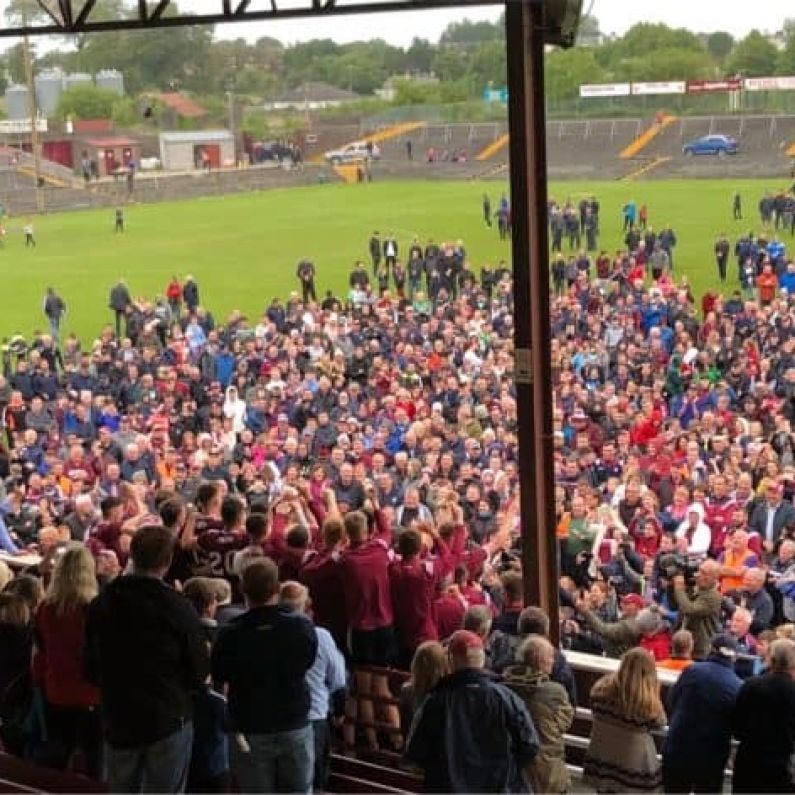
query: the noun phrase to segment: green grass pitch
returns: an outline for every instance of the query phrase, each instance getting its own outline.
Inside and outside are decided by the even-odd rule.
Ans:
[[[317,262],[319,294],[328,289],[343,291],[354,259],[367,258],[367,242],[373,230],[395,234],[405,251],[414,235],[439,241],[463,238],[476,274],[483,262],[510,258],[510,246],[498,240],[496,230],[485,228],[481,213],[482,194],[488,192],[495,207],[506,185],[492,182],[378,182],[366,185],[327,185],[153,205],[129,205],[125,211],[127,232],[115,235],[113,209],[55,214],[35,219],[37,248],[24,249],[23,217],[7,219],[7,234],[0,258],[3,289],[0,304],[0,337],[46,327],[41,301],[46,287],[51,285],[64,297],[69,311],[61,332],[75,332],[87,343],[111,317],[106,304],[110,287],[120,276],[126,279],[134,296],[161,294],[173,273],[181,279],[190,272],[199,282],[202,302],[222,321],[232,309],[242,309],[254,323],[272,297],[298,288],[294,267],[302,256]],[[570,183],[550,184],[549,194],[560,200],[594,194],[601,200],[601,247],[611,252],[621,245],[620,208],[628,198],[648,205],[651,225],[657,228],[671,222],[680,240],[674,255],[677,275],[687,273],[698,294],[716,284],[716,271],[712,250],[715,234],[724,231],[733,239],[742,231],[760,230],[756,206],[763,192],[788,186],[785,178],[778,181],[702,181]],[[731,199],[735,188],[743,195],[745,220],[731,221]],[[795,239],[784,236],[789,248],[795,247]]]

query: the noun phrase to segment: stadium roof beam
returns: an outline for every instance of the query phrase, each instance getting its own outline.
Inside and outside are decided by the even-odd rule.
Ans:
[[[47,18],[0,26],[0,37],[59,35],[117,30],[258,21],[401,11],[415,11],[431,9],[489,5],[501,5],[500,0],[257,0],[215,0],[215,10],[198,13],[183,12],[173,0],[141,0],[125,15],[109,19],[91,19],[97,0],[37,0],[38,5],[45,11]]]

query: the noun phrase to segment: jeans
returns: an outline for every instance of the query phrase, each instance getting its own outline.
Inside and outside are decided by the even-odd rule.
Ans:
[[[115,793],[181,793],[185,791],[189,767],[193,735],[193,725],[189,721],[179,730],[158,741],[146,746],[120,749],[108,745],[106,749],[108,791]]]
[[[57,342],[59,338],[60,317],[54,316],[49,316],[48,319],[49,320],[50,336]]]
[[[314,770],[314,738],[311,724],[301,729],[271,734],[252,734],[231,737],[232,768],[237,775],[240,793],[259,792],[311,793]],[[249,744],[247,750],[244,743]]]
[[[314,748],[314,758],[313,791],[318,792],[325,792],[329,771],[331,733],[328,719],[312,720],[312,725]]]

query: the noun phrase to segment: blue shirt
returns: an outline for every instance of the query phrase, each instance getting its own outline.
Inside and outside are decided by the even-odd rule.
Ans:
[[[306,674],[306,682],[310,695],[310,706],[309,717],[310,721],[326,719],[329,714],[330,698],[333,693],[344,688],[346,683],[344,658],[338,649],[330,633],[322,627],[315,627],[318,642],[317,653],[313,664]]]
[[[0,549],[9,554],[14,555],[20,551],[12,539],[4,520],[0,516]]]

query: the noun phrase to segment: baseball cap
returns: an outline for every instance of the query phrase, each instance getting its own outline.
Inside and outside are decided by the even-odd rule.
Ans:
[[[738,643],[734,636],[729,633],[724,632],[716,635],[713,639],[711,645],[711,652],[727,658],[733,658],[737,656],[738,650]]]
[[[640,609],[642,609],[646,604],[644,599],[638,594],[634,593],[630,593],[625,595],[621,597],[621,604],[627,604],[632,605]]]
[[[477,649],[484,650],[483,640],[476,633],[466,630],[457,630],[450,638],[448,646],[450,653],[455,656],[464,656],[471,649]]]

